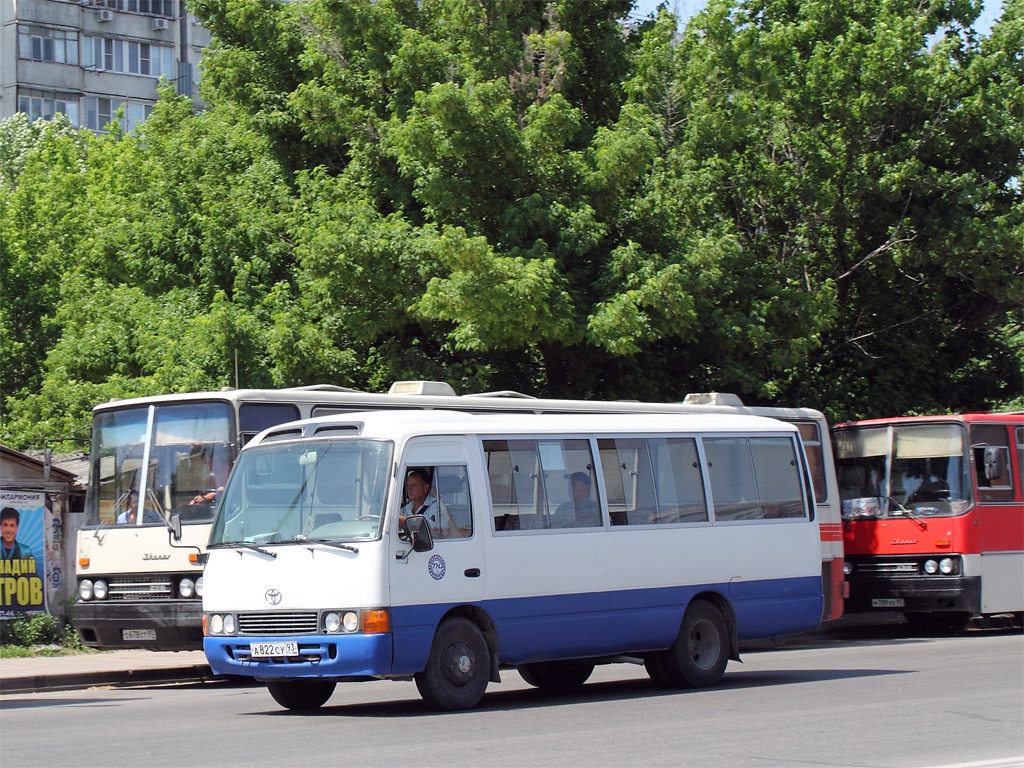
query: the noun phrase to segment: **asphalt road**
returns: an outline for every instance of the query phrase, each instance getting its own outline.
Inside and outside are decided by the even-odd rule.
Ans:
[[[731,662],[721,686],[708,690],[669,693],[653,688],[642,668],[624,665],[598,668],[589,683],[574,693],[551,693],[530,688],[513,672],[504,672],[501,685],[491,685],[478,711],[438,715],[425,710],[412,683],[387,681],[340,685],[329,703],[316,714],[302,715],[281,710],[262,687],[221,682],[8,695],[0,696],[0,766],[307,766],[311,765],[464,766],[832,766],[903,767],[967,765],[976,768],[1024,767],[1024,638],[1019,631],[972,632],[958,638],[914,637],[898,627],[883,626],[805,637],[746,649],[742,665]]]

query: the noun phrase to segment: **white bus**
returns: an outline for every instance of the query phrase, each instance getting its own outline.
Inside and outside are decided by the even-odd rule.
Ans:
[[[270,428],[243,449],[220,504],[205,557],[204,648],[213,672],[263,679],[277,702],[288,709],[316,709],[329,699],[338,681],[413,678],[427,705],[440,711],[472,708],[502,668],[516,667],[527,682],[540,687],[571,687],[583,684],[596,664],[630,660],[644,664],[655,683],[670,687],[704,687],[717,683],[742,640],[796,633],[817,628],[822,614],[821,556],[812,480],[796,426],[760,417],[668,414],[481,414],[380,410],[314,419]]]
[[[843,564],[840,507],[827,424],[820,411],[798,408],[747,407],[733,395],[690,395],[684,404],[541,399],[505,392],[459,396],[444,382],[397,382],[387,394],[362,392],[329,385],[271,390],[244,389],[135,398],[104,403],[94,408],[89,483],[84,520],[77,537],[77,601],[72,607],[72,622],[86,646],[103,649],[138,647],[156,650],[202,649],[201,609],[202,567],[197,560],[208,540],[217,496],[241,447],[262,429],[285,422],[348,411],[404,408],[455,409],[473,412],[589,412],[684,413],[703,412],[770,416],[794,423],[800,429],[814,484],[821,541],[821,574],[825,599],[824,619],[836,619],[842,611]],[[173,512],[182,525],[169,529]]]

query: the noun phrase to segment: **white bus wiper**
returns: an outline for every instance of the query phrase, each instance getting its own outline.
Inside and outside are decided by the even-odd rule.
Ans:
[[[358,548],[351,545],[345,544],[331,540],[321,538],[311,539],[302,534],[298,534],[292,541],[301,544],[321,544],[357,553],[359,552]],[[283,543],[291,543],[289,542],[280,542]]]
[[[247,542],[219,542],[209,544],[206,549],[221,548],[246,548],[269,556],[273,558],[277,558],[277,553],[266,549],[255,544]]]

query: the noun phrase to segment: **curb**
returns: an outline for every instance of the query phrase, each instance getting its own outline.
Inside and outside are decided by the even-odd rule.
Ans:
[[[167,684],[193,682],[208,682],[218,678],[207,665],[196,665],[189,667],[183,667],[148,669],[128,669],[48,675],[44,674],[7,678],[0,682],[0,694],[26,693],[69,690],[101,686],[128,687],[138,685]]]

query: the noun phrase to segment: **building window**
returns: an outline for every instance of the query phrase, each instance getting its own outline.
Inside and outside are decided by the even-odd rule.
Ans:
[[[169,81],[174,81],[173,47],[107,38],[89,37],[84,40],[83,53],[83,66],[99,70],[159,78],[163,75]]]
[[[53,29],[32,25],[18,25],[18,54],[20,58],[25,59],[75,65],[79,63],[78,41],[77,32]]]
[[[86,0],[87,4],[96,7],[108,8],[119,11],[175,18],[175,0]]]
[[[28,114],[31,120],[42,119],[52,119],[56,113],[65,114],[74,127],[80,127],[78,97],[75,93],[53,92],[44,91],[33,89],[19,89],[18,96],[18,111]]]
[[[84,98],[86,118],[84,126],[96,132],[105,132],[107,127],[112,121],[117,111],[123,107],[123,115],[120,119],[120,129],[125,132],[131,132],[147,120],[153,110],[153,104],[139,101],[123,101],[106,97],[88,96]]]

